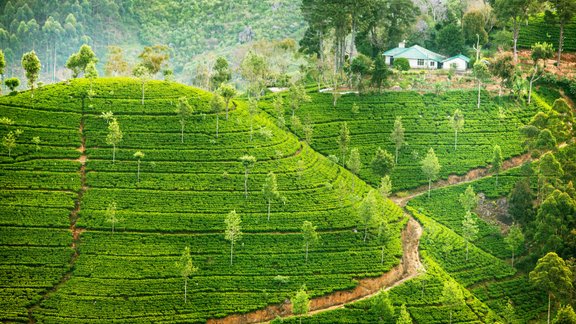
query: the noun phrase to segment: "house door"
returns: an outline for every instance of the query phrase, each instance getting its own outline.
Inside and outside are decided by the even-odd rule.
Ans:
[[[392,55],[390,58],[390,65],[393,66],[394,58]]]

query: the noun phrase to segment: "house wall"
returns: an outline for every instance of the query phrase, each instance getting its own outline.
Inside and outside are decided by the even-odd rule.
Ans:
[[[456,66],[456,70],[459,71],[465,71],[467,68],[467,62],[460,58],[456,58],[451,60],[450,60],[443,63],[443,69],[448,70],[450,69],[452,64],[455,64]]]
[[[424,65],[418,65],[418,60],[414,59],[409,59],[410,68],[413,69],[437,69],[437,62],[433,60],[424,60]],[[430,65],[431,61],[433,64],[433,66]]]

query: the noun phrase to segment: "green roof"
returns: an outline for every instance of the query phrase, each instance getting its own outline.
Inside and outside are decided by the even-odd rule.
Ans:
[[[388,56],[394,56],[394,58],[420,59],[424,59],[433,60],[438,62],[442,62],[445,58],[445,57],[439,54],[426,49],[418,45],[413,46],[408,48],[395,48],[387,51],[382,54]]]
[[[448,58],[442,61],[444,62],[449,61],[454,59],[459,58],[463,60],[467,63],[471,62],[470,61],[470,58],[467,57],[461,54],[458,54],[458,55]]]

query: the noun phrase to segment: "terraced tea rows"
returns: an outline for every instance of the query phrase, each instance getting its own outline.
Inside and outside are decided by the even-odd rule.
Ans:
[[[421,170],[420,162],[430,147],[434,148],[441,165],[440,178],[446,178],[451,174],[462,174],[475,167],[487,165],[492,158],[494,145],[500,145],[505,158],[523,153],[521,145],[522,141],[518,128],[529,120],[534,113],[534,108],[521,107],[515,102],[503,98],[499,101],[483,96],[481,109],[476,109],[475,92],[453,91],[438,96],[431,94],[422,95],[411,92],[389,92],[379,95],[344,95],[339,100],[336,108],[332,108],[332,96],[328,94],[311,94],[313,98],[312,103],[304,104],[297,113],[301,120],[310,119],[314,126],[314,133],[312,147],[325,155],[333,154],[341,158],[337,140],[343,121],[347,122],[351,138],[350,148],[358,148],[361,154],[361,160],[364,165],[359,176],[375,186],[379,185],[379,176],[374,173],[370,165],[377,148],[381,147],[394,154],[394,147],[390,137],[396,117],[402,117],[406,143],[400,150],[398,164],[391,174],[395,192],[428,183]],[[454,131],[449,124],[448,119],[456,109],[461,109],[464,115],[465,122],[464,129],[458,133],[458,148],[454,150]],[[291,130],[304,137],[301,129],[291,126]],[[267,109],[272,116],[276,115],[270,105]],[[358,112],[352,112],[352,105],[358,106]],[[286,111],[286,120],[290,120],[290,112]]]
[[[59,121],[76,121],[69,128],[76,134],[75,149],[81,144],[77,131],[82,117],[87,159],[84,192],[77,217],[78,256],[69,277],[63,276],[70,264],[72,238],[68,216],[81,185],[78,162],[62,160],[69,157],[51,156],[61,172],[68,172],[76,178],[67,182],[49,173],[50,163],[35,158],[35,154],[48,154],[43,149],[36,153],[19,146],[15,164],[2,157],[3,182],[19,187],[45,188],[50,182],[67,189],[42,204],[63,210],[62,219],[35,209],[23,211],[26,215],[18,225],[25,231],[45,231],[47,235],[61,235],[61,239],[52,241],[64,254],[53,280],[39,287],[50,289],[62,278],[62,282],[43,299],[35,297],[21,302],[18,317],[25,318],[29,306],[32,318],[43,322],[114,321],[128,322],[169,321],[203,322],[207,319],[262,308],[269,303],[281,303],[304,283],[314,297],[336,290],[354,288],[357,278],[378,275],[398,264],[401,255],[400,232],[406,221],[400,209],[389,201],[382,202],[390,225],[390,236],[383,265],[380,260],[381,246],[371,237],[365,243],[355,208],[370,187],[357,179],[352,190],[352,175],[302,143],[294,136],[279,129],[263,115],[255,115],[252,127],[245,103],[237,101],[228,121],[220,115],[220,135],[215,137],[215,117],[208,106],[209,94],[178,85],[161,82],[147,82],[145,105],[140,105],[140,82],[126,79],[101,79],[94,84],[96,96],[84,99],[84,114],[81,97],[89,86],[86,80],[75,80],[70,84],[44,88],[35,93],[35,106],[50,105],[66,118],[41,118],[48,111],[25,106],[27,93],[5,98],[6,104],[16,106],[61,129]],[[41,197],[27,189],[26,194],[2,200],[4,207],[2,231],[11,234],[2,236],[6,256],[13,254],[10,240],[21,239],[12,227],[14,207],[26,203],[25,197]],[[224,217],[234,209],[242,219],[243,239],[235,246],[234,264],[230,266],[230,244],[224,238]],[[112,163],[112,147],[106,142],[107,122],[98,116],[104,111],[112,111],[124,134],[116,153],[116,162]],[[262,195],[262,183],[270,170],[277,175],[281,199],[272,202],[270,222],[266,219],[267,205]],[[186,246],[190,247],[193,263],[199,270],[189,280],[187,302],[184,302],[184,281],[176,264]],[[305,261],[301,227],[305,219],[315,225],[322,239],[310,249],[309,261]],[[187,121],[182,144],[178,117],[174,112],[178,98],[186,95],[195,112]],[[244,154],[254,155],[256,162],[248,177],[248,198],[244,197],[244,169],[238,158]],[[116,203],[118,220],[113,234],[105,211],[111,202]],[[66,93],[63,101],[42,101],[43,94]],[[132,155],[142,150],[140,181],[136,180],[138,161]],[[13,298],[6,298],[7,307],[16,308]],[[29,234],[30,240],[42,240],[40,234]],[[12,318],[10,314],[0,311],[0,318]]]
[[[537,42],[546,42],[551,43],[556,50],[558,47],[559,31],[560,29],[558,24],[547,22],[544,19],[544,15],[540,15],[530,19],[529,22],[521,27],[518,40],[518,46],[520,47],[529,48]],[[567,52],[572,52],[576,51],[576,17],[571,22],[567,23],[564,28],[564,39],[563,50]]]

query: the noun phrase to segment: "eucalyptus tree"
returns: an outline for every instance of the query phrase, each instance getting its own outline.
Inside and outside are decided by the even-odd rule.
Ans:
[[[235,88],[231,85],[226,83],[221,83],[217,91],[218,94],[224,99],[225,105],[226,116],[226,120],[228,120],[229,110],[229,104],[232,98],[236,96],[237,92]]]
[[[140,169],[141,159],[146,155],[141,151],[136,151],[133,156],[137,159],[137,181],[140,182]]]
[[[113,146],[113,163],[115,163],[116,148],[118,144],[122,141],[123,137],[123,134],[121,130],[120,125],[117,120],[116,118],[112,118],[109,124],[108,125],[108,133],[106,139],[106,143]]]
[[[226,216],[225,221],[226,228],[225,231],[225,239],[229,241],[231,245],[230,256],[230,265],[234,264],[233,263],[233,256],[234,246],[236,242],[242,239],[243,234],[241,230],[241,219],[234,209]]]
[[[450,126],[453,128],[454,132],[454,148],[456,152],[457,147],[457,143],[458,133],[460,131],[464,128],[464,125],[465,121],[464,116],[460,109],[456,109],[454,113],[449,119]]]
[[[24,70],[25,70],[25,74],[28,81],[28,86],[31,88],[32,92],[31,96],[33,97],[34,93],[34,85],[37,80],[39,76],[39,73],[41,69],[41,63],[34,51],[30,51],[32,52],[25,53],[22,57],[21,63]]]
[[[190,253],[190,247],[185,247],[180,259],[176,264],[177,268],[179,269],[180,273],[184,280],[184,297],[185,305],[187,302],[187,283],[191,275],[197,272],[198,268],[193,265],[192,259]]]
[[[248,155],[244,155],[239,158],[239,159],[243,166],[245,171],[244,180],[244,193],[246,199],[248,195],[248,176],[249,172],[254,166],[256,162],[256,158],[253,156]]]
[[[177,102],[176,107],[176,114],[178,115],[180,126],[181,124],[181,143],[184,143],[184,131],[187,120],[187,119],[191,117],[193,113],[193,109],[189,102],[187,97],[180,97]]]

